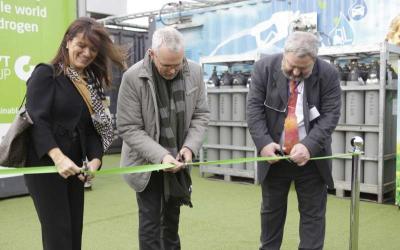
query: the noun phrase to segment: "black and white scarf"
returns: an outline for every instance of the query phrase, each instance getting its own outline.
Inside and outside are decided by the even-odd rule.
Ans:
[[[70,80],[76,85],[83,82],[87,88],[90,94],[90,101],[86,100],[85,101],[89,106],[90,104],[89,111],[92,109],[91,116],[93,124],[97,132],[101,137],[104,152],[108,149],[112,142],[114,136],[111,115],[109,109],[109,104],[105,95],[104,90],[100,82],[96,76],[91,71],[86,73],[87,81],[84,80],[74,68],[70,67],[66,67],[65,71]],[[78,90],[81,94],[85,100],[85,96]]]

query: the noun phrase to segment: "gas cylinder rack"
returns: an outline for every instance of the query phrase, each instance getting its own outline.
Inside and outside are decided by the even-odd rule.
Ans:
[[[388,62],[399,59],[400,51],[399,47],[384,42],[380,44],[332,47],[320,48],[319,56],[329,61],[337,67],[341,76],[342,100],[341,117],[332,137],[332,153],[342,153],[351,151],[350,140],[355,135],[364,137],[364,155],[361,156],[360,175],[361,182],[360,187],[361,197],[381,203],[388,199],[392,199],[395,188],[396,149],[397,83],[397,76]],[[335,185],[336,195],[341,197],[349,195],[351,190],[351,157],[344,157],[333,160],[332,173]]]
[[[207,97],[210,110],[210,121],[206,141],[203,146],[200,153],[200,160],[212,161],[213,160],[250,157],[255,157],[257,153],[247,128],[246,117],[246,99],[248,91],[248,85],[250,82],[250,72],[254,63],[260,56],[259,53],[250,55],[238,55],[201,57],[200,60],[203,70],[208,71],[212,70],[213,72],[209,80],[206,80],[207,92]],[[204,177],[206,173],[217,175],[222,175],[226,181],[231,181],[233,176],[254,179],[254,183],[257,184],[257,173],[256,162],[227,165],[214,165],[200,166],[200,174]]]

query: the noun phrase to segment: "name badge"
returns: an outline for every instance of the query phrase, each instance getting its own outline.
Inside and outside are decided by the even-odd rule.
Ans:
[[[314,105],[311,109],[310,107],[309,114],[309,120],[312,121],[320,116],[320,114],[316,107]]]

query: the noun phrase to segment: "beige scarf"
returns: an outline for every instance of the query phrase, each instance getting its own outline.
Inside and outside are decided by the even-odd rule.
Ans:
[[[93,109],[93,105],[91,99],[89,90],[87,86],[87,83],[81,78],[80,78],[76,81],[72,81],[74,85],[82,97],[86,104],[88,108],[91,115],[94,113]]]

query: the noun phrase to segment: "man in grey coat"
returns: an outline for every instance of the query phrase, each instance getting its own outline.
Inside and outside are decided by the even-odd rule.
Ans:
[[[287,39],[285,44],[284,53],[267,56],[256,63],[251,77],[252,81],[248,95],[247,118],[250,133],[261,156],[271,157],[281,154],[289,155],[290,161],[283,160],[279,161],[259,162],[258,167],[259,179],[262,190],[261,223],[261,249],[280,249],[286,216],[287,204],[287,197],[292,180],[294,182],[298,198],[300,217],[300,240],[299,249],[323,249],[325,230],[325,218],[327,195],[327,186],[333,188],[330,160],[309,161],[310,157],[331,155],[331,135],[339,120],[341,100],[340,96],[341,92],[338,73],[334,67],[317,57],[319,40],[313,34],[305,32],[293,32]]]
[[[139,209],[139,249],[180,249],[180,241],[178,232],[180,205],[185,204],[190,205],[190,198],[174,197],[175,184],[179,184],[183,177],[189,176],[189,170],[185,167],[184,162],[191,162],[193,157],[199,152],[207,127],[209,119],[209,114],[201,66],[187,60],[184,56],[184,43],[182,34],[170,26],[155,31],[152,40],[152,48],[148,50],[143,60],[135,64],[124,74],[119,92],[117,112],[117,127],[123,142],[121,157],[121,166],[127,166],[148,164],[171,163],[176,166],[165,170],[135,174],[130,174],[123,176],[128,184],[135,190]],[[185,187],[190,196],[190,182],[189,187]]]

